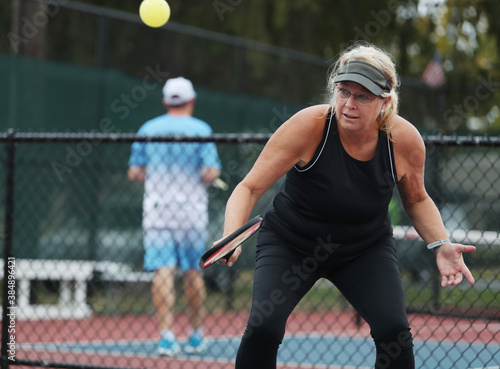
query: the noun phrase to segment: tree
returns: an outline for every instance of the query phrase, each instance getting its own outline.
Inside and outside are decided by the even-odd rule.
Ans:
[[[447,72],[448,102],[449,108],[446,115],[447,119],[448,129],[452,131],[471,130],[475,132],[484,132],[495,133],[500,129],[499,110],[496,102],[500,96],[499,85],[500,76],[499,69],[500,28],[494,16],[500,11],[500,3],[493,0],[470,1],[460,0],[452,0],[441,5],[434,32],[430,34],[434,40],[436,46],[444,56],[444,66]]]

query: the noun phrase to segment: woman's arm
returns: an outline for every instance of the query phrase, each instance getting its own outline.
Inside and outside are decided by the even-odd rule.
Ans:
[[[433,201],[426,192],[424,181],[425,159],[425,146],[421,136],[414,126],[400,117],[395,117],[398,121],[393,131],[395,159],[398,178],[397,186],[403,206],[414,227],[426,244],[441,240],[449,239],[442,219],[441,214]],[[475,246],[467,246],[450,242],[441,246],[437,252],[437,262],[442,278],[442,286],[459,284],[464,274],[472,285],[475,281],[463,260],[462,252],[471,252],[475,250]]]
[[[304,165],[312,159],[314,153],[322,138],[328,105],[318,105],[301,110],[282,125],[272,136],[266,145],[250,171],[246,176],[235,188],[226,205],[223,237],[232,232],[244,224],[249,218],[254,207],[259,199],[270,187],[296,164]],[[226,264],[231,267],[242,251],[238,247]]]

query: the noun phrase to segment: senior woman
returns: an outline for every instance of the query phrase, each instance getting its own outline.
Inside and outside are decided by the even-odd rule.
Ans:
[[[258,234],[252,308],[236,359],[236,368],[275,368],[278,349],[284,335],[286,322],[293,309],[320,277],[331,281],[369,325],[376,349],[375,368],[415,368],[411,333],[405,309],[404,292],[398,266],[388,207],[396,185],[406,213],[420,236],[436,254],[437,265],[442,276],[442,286],[460,284],[464,274],[472,285],[474,280],[462,257],[462,253],[475,251],[475,247],[450,242],[439,211],[424,187],[425,148],[421,135],[412,124],[398,115],[398,79],[395,66],[389,54],[372,45],[356,45],[342,54],[329,78],[330,104],[312,106],[299,111],[274,133],[249,173],[235,188],[227,203],[225,216],[224,235],[229,234],[247,221],[257,201],[277,180],[286,175],[282,186],[266,211],[263,225]],[[222,262],[232,267],[242,250],[238,247],[231,258]]]

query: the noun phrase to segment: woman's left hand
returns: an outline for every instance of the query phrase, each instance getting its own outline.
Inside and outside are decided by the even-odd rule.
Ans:
[[[441,246],[437,251],[436,262],[442,278],[441,286],[444,287],[447,285],[457,285],[462,282],[464,275],[472,286],[474,283],[474,279],[471,272],[465,264],[462,253],[465,252],[472,252],[476,250],[476,247],[472,246],[452,243],[448,243]]]

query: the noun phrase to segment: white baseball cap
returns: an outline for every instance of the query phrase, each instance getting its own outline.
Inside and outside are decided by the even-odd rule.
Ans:
[[[184,104],[188,102],[197,96],[191,81],[183,77],[178,77],[167,80],[163,88],[163,92],[164,100],[167,105],[175,106],[179,106]]]

